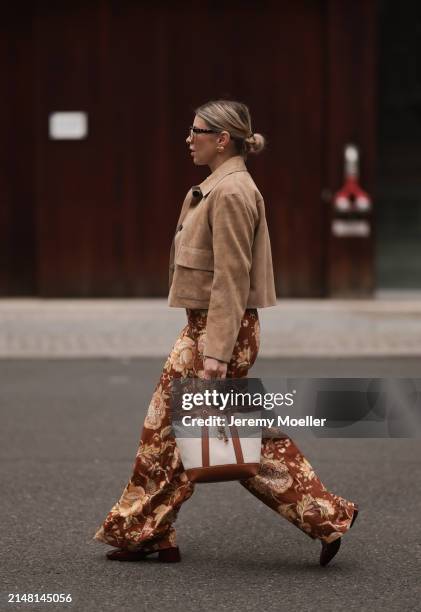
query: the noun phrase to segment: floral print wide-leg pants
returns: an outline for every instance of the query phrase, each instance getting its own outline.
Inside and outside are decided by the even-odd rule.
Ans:
[[[207,310],[186,310],[188,322],[179,335],[165,364],[149,406],[133,468],[133,473],[119,500],[112,508],[95,534],[94,539],[122,549],[152,551],[174,546],[176,541],[173,524],[181,506],[194,492],[194,484],[189,481],[183,469],[178,448],[172,435],[169,415],[170,395],[170,382],[177,377],[203,377],[203,351],[205,343]],[[239,482],[262,501],[312,538],[330,542],[340,537],[349,529],[356,504],[329,492],[322,483],[307,460],[289,437],[262,438],[261,467],[257,476]],[[226,377],[237,378],[245,377],[257,356],[260,340],[260,328],[257,309],[247,309],[244,315]]]

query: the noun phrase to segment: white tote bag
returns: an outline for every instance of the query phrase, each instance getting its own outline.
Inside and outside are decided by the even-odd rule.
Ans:
[[[248,435],[240,436],[236,427],[226,425],[219,427],[211,425],[205,425],[198,427],[188,427],[190,437],[186,437],[187,428],[179,423],[173,423],[174,434],[184,468],[189,479],[193,482],[212,482],[238,480],[250,478],[256,475],[260,468],[261,442],[261,428],[247,431]],[[206,419],[208,417],[213,415],[221,417],[221,412],[207,408],[203,410],[197,410],[192,416]],[[248,413],[248,418],[254,415]]]

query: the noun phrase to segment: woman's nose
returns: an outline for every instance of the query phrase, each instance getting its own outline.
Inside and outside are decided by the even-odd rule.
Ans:
[[[191,138],[189,134],[186,139],[186,143],[189,144],[190,144],[191,140]]]

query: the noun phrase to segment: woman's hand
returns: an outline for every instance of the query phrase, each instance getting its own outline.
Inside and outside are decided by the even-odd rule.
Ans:
[[[227,366],[229,365],[225,362],[221,361],[211,357],[204,357],[204,379],[222,378],[226,378]]]

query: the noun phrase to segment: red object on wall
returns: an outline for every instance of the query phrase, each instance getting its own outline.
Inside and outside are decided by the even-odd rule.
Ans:
[[[351,176],[346,179],[344,186],[336,192],[333,198],[333,204],[336,210],[343,212],[367,212],[371,210],[372,202],[370,197],[367,192],[362,189],[358,183],[356,177]]]
[[[345,183],[333,196],[332,201],[330,225],[331,229],[329,240],[329,266],[331,285],[331,294],[340,297],[367,297],[371,295],[374,286],[372,256],[372,201],[369,195],[359,184],[359,154],[356,145],[347,145],[344,150],[345,166]]]

